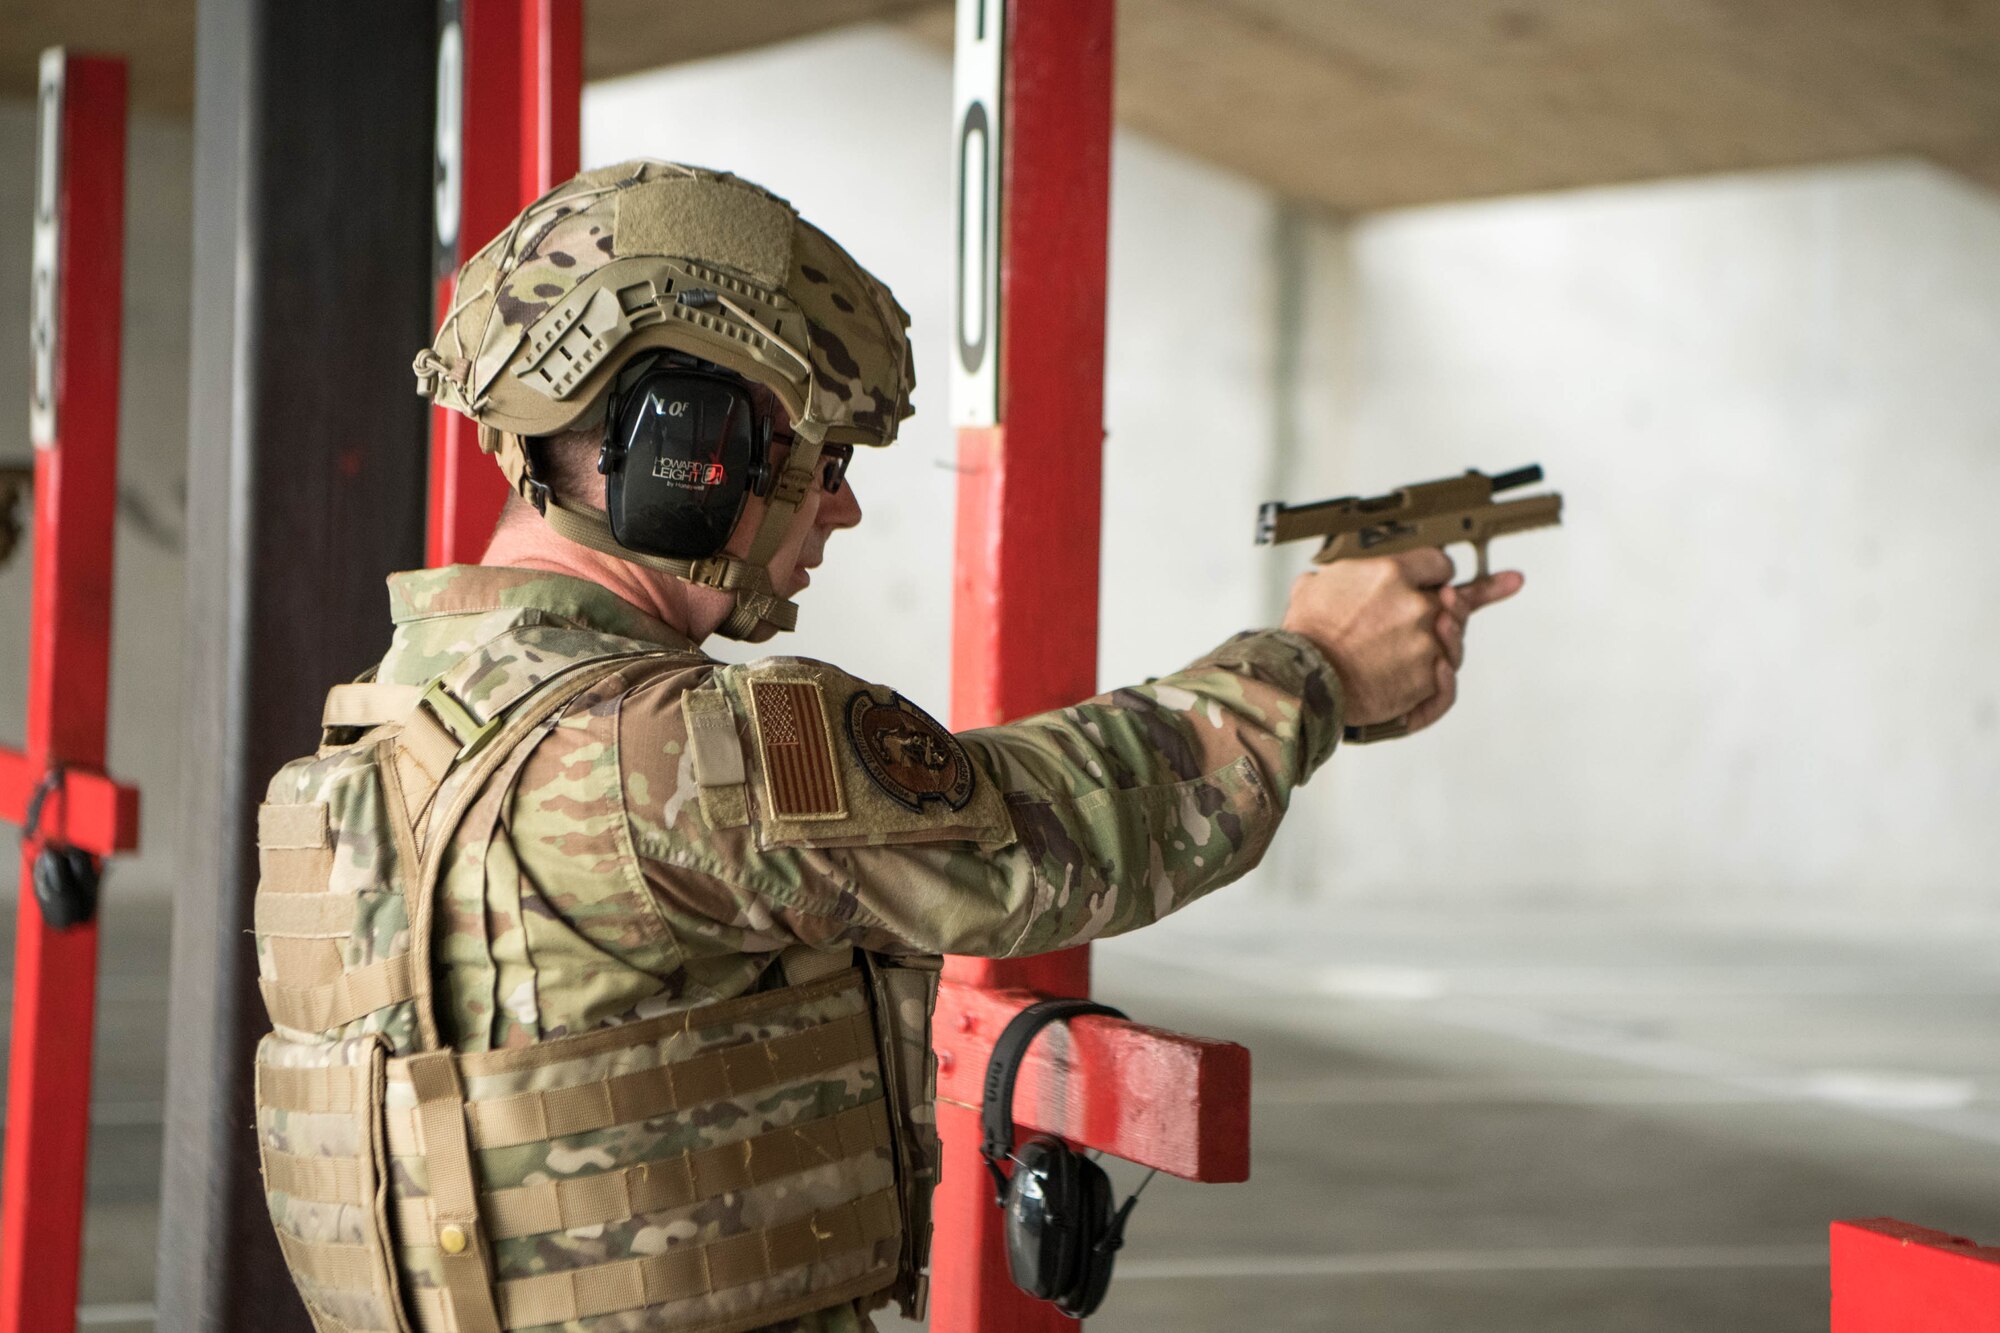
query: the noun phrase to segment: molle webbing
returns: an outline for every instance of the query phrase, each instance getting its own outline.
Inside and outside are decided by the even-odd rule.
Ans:
[[[675,1064],[639,1070],[581,1085],[546,1091],[533,1090],[490,1101],[471,1101],[464,1108],[473,1146],[485,1150],[516,1146],[643,1121],[839,1069],[874,1055],[869,1018],[865,1012],[800,1032],[705,1054]],[[389,1142],[396,1155],[426,1154],[430,1148],[418,1119],[391,1112],[388,1123]]]
[[[272,1034],[260,1044],[256,1068],[257,1129],[266,1189],[281,1248],[319,1333],[398,1333],[406,1327],[382,1204],[386,1196],[386,1154],[376,1109],[383,1092],[384,1049],[376,1037],[309,1047]]]
[[[899,1234],[899,1210],[895,1189],[883,1189],[846,1203],[758,1231],[747,1232],[702,1245],[682,1245],[659,1254],[612,1261],[572,1270],[503,1280],[498,1283],[502,1327],[511,1331],[676,1303],[726,1292],[808,1265],[822,1265],[857,1254],[872,1253]],[[875,1276],[872,1281],[846,1284],[758,1312],[754,1323],[705,1321],[695,1327],[748,1329],[835,1303],[886,1285],[887,1277]],[[434,1328],[432,1311],[441,1304],[434,1290],[417,1292],[420,1323]]]
[[[478,1174],[482,1161],[516,1180],[477,1195],[477,1233],[494,1249],[498,1319],[510,1329],[663,1305],[650,1328],[747,1329],[882,1289],[895,1281],[901,1250],[890,1110],[884,1100],[865,978],[850,966],[819,980],[517,1048],[415,1058],[453,1061],[466,1099],[447,1126],[444,1159],[468,1148],[473,1169],[447,1168],[455,1178]],[[437,1271],[443,1227],[436,1128],[419,1100],[413,1061],[396,1060],[386,1068],[385,1143],[400,1169],[393,1209],[410,1271]],[[524,1272],[529,1238],[601,1228],[614,1257],[548,1273],[540,1259]],[[446,1307],[441,1286],[413,1279],[411,1291],[423,1327],[463,1327],[428,1321]],[[663,1253],[616,1248],[643,1231],[677,1236]],[[743,1216],[718,1234],[708,1206],[724,1198],[736,1200],[719,1217]]]
[[[479,1206],[490,1236],[498,1241],[579,1228],[618,1224],[646,1214],[680,1208],[847,1158],[856,1158],[891,1147],[886,1107],[879,1098],[825,1119],[779,1128],[753,1137],[594,1174],[484,1192]],[[400,1231],[405,1237],[434,1235],[438,1218],[431,1198],[401,1200],[397,1206]]]
[[[359,900],[357,894],[326,892],[259,895],[254,901],[253,930],[258,935],[298,939],[344,939],[350,936],[354,927]]]
[[[260,981],[260,989],[274,1025],[307,1032],[334,1031],[413,997],[415,990],[410,955],[399,954],[365,966],[345,971],[330,980],[308,985],[291,985],[269,980]]]

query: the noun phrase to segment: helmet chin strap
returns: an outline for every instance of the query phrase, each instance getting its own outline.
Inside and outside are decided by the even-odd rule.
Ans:
[[[698,560],[675,559],[634,551],[618,543],[604,511],[560,503],[545,483],[535,478],[526,442],[521,436],[480,426],[481,449],[494,454],[516,493],[538,510],[553,533],[586,548],[700,585],[735,593],[735,603],[716,632],[738,641],[761,642],[796,627],[797,604],[777,594],[769,568],[816,476],[823,443],[821,430],[811,422],[794,427],[794,444],[766,502],[764,514],[746,557],[721,554]]]

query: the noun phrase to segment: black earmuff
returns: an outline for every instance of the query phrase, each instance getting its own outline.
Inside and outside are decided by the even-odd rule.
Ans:
[[[627,549],[668,558],[704,559],[722,550],[752,494],[767,495],[771,485],[769,457],[773,425],[744,381],[707,363],[676,356],[639,371],[609,402],[598,468],[606,477],[606,509],[614,538]]]
[[[1106,1296],[1126,1226],[1139,1192],[1114,1209],[1111,1181],[1102,1167],[1053,1136],[1037,1135],[1015,1149],[1011,1102],[1019,1067],[1034,1036],[1047,1024],[1085,1015],[1126,1016],[1119,1010],[1087,1000],[1061,999],[1038,1002],[1020,1011],[1001,1034],[989,1060],[983,1088],[983,1156],[996,1185],[996,1204],[1004,1211],[1007,1252],[1012,1280],[1024,1293],[1056,1304],[1066,1315],[1081,1319],[1094,1312]],[[1009,1177],[1000,1162],[1011,1158],[1016,1167]]]
[[[102,873],[98,861],[88,852],[44,837],[32,867],[32,891],[47,924],[53,929],[66,929],[92,920],[97,910]],[[52,768],[34,790],[25,813],[23,840],[37,838],[44,803],[51,792],[63,786],[64,770],[60,767]]]

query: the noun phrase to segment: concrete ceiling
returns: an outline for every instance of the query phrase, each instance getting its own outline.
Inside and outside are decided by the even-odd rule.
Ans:
[[[1291,195],[1342,213],[1466,198],[1706,173],[1916,153],[2000,189],[2000,0],[1239,0],[1120,0],[1118,109],[1121,123]],[[586,66],[594,79],[735,51],[864,20],[890,21],[941,49],[949,48],[952,5],[940,0],[587,0]],[[131,53],[136,105],[183,116],[191,103],[193,0],[0,0],[0,95],[31,95],[35,51],[55,42]]]

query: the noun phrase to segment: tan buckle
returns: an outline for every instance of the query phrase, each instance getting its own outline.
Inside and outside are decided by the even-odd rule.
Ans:
[[[720,590],[728,590],[727,580],[729,569],[735,558],[724,556],[713,556],[693,562],[685,577],[691,583]]]
[[[815,480],[818,471],[817,462],[813,468],[801,470],[791,465],[790,461],[774,483],[771,499],[773,503],[787,504],[796,507],[802,502]]]
[[[481,723],[463,702],[456,698],[445,685],[445,678],[441,676],[432,681],[424,690],[419,699],[419,705],[425,707],[445,730],[464,748],[468,748],[487,731],[487,724]]]

